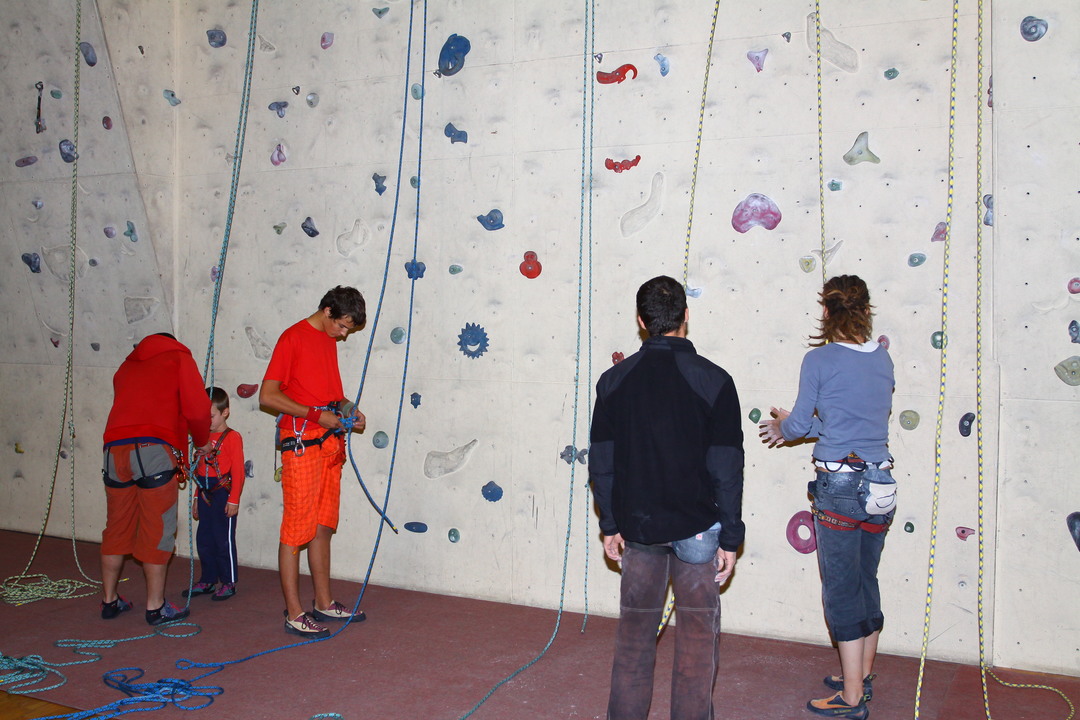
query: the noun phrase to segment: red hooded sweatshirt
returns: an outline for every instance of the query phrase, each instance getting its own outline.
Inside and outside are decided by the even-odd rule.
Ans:
[[[189,349],[175,339],[159,335],[151,335],[142,340],[120,366],[113,378],[114,400],[103,437],[104,443],[138,437],[155,437],[186,453],[189,432],[197,448],[209,442],[210,404],[200,373]]]

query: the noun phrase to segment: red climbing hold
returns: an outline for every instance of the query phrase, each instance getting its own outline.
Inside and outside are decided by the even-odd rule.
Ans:
[[[625,359],[624,353],[617,351],[612,353],[612,361],[613,365],[618,363]]]
[[[255,394],[259,387],[259,384],[239,384],[236,389],[237,394],[242,398],[248,398]]]
[[[631,64],[625,64],[610,72],[597,71],[596,77],[598,82],[602,84],[608,84],[621,83],[627,79],[627,73],[632,71],[634,76],[630,79],[636,78],[638,74],[636,67]]]
[[[641,155],[637,155],[634,159],[630,160],[615,161],[609,157],[605,161],[605,167],[608,169],[618,173],[625,171],[637,166],[641,159]]]
[[[532,251],[524,252],[524,261],[518,266],[521,274],[530,279],[534,279],[539,276],[542,270],[542,266],[537,258],[537,254]]]

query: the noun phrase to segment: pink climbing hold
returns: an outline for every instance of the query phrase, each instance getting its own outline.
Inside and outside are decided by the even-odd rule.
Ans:
[[[737,205],[732,216],[732,226],[738,233],[746,233],[751,227],[760,226],[772,231],[781,221],[782,215],[776,203],[767,196],[757,193],[752,193]]]
[[[324,50],[329,49],[333,45],[334,41],[334,32],[324,32],[321,37],[320,42],[320,47]]]
[[[287,158],[285,151],[282,144],[278,144],[271,155],[271,162],[274,166],[278,166],[286,162]]]
[[[17,159],[15,162],[15,166],[19,168],[27,167],[36,163],[38,159],[36,156],[31,155]]]
[[[1069,281],[1067,286],[1070,294],[1076,294],[1080,293],[1080,277],[1074,277]]]
[[[768,53],[768,49],[762,49],[764,50],[752,51],[748,51],[746,55],[748,59],[759,73],[763,70],[765,59]]]
[[[786,536],[789,543],[798,553],[807,554],[816,551],[816,537],[813,516],[809,511],[803,510],[794,514],[787,525]],[[800,528],[805,528],[809,535],[805,538],[800,535]]]
[[[524,252],[524,261],[519,265],[519,269],[522,275],[530,279],[534,279],[540,275],[543,267],[537,258],[537,254],[532,251]]]
[[[887,335],[882,335],[877,338],[877,343],[885,349],[888,350],[890,346],[890,340]]]
[[[943,242],[947,239],[948,227],[945,222],[939,222],[936,226],[931,241],[934,242]]]
[[[975,534],[975,530],[969,527],[957,526],[955,531],[959,539],[966,541],[968,537],[969,537]]]
[[[641,159],[641,155],[637,155],[633,160],[628,159],[619,161],[608,158],[605,161],[605,167],[617,173],[623,172],[637,166]]]
[[[239,384],[236,389],[237,394],[242,398],[248,398],[255,394],[259,387],[259,384]]]
[[[612,361],[613,365],[617,364],[625,359],[624,353],[617,351],[612,353]]]

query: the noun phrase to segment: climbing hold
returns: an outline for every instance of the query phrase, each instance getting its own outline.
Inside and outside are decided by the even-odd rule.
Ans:
[[[1080,357],[1076,356],[1072,356],[1058,363],[1054,369],[1059,378],[1068,385],[1075,386],[1080,385]]]
[[[15,161],[15,167],[20,168],[27,167],[36,163],[38,159],[36,156],[31,155],[20,158]]]
[[[626,80],[629,72],[633,73],[632,79],[636,79],[638,72],[635,66],[631,64],[624,64],[610,72],[597,71],[596,76],[598,82],[602,84],[610,84],[621,83]]]
[[[577,449],[572,445],[567,445],[560,454],[559,457],[569,465],[572,465],[577,453]]]
[[[460,538],[460,531],[456,528],[451,528],[448,532],[448,539],[451,543],[455,543],[459,542]]]
[[[105,130],[111,130],[113,126],[113,120],[108,116],[104,116],[102,119],[102,125]]]
[[[1068,282],[1067,287],[1069,294],[1076,294],[1080,293],[1080,278],[1074,277]]]
[[[56,337],[51,337],[50,340],[54,347],[58,348],[60,344],[60,339]],[[60,452],[61,457],[66,459],[67,455],[65,451]]]
[[[899,71],[895,68],[891,68],[884,71],[884,77],[889,80],[892,80],[899,76]]]
[[[386,190],[386,186],[383,182],[386,180],[386,176],[379,175],[378,173],[374,173],[372,176],[376,192],[381,196]]]
[[[618,161],[608,158],[605,161],[605,167],[617,173],[623,172],[637,166],[641,160],[641,156],[637,155],[633,160],[629,159]]]
[[[753,227],[760,226],[768,230],[772,230],[780,223],[782,216],[777,204],[767,196],[757,193],[752,193],[737,205],[733,213],[731,222],[734,229],[740,233],[745,233]]]
[[[813,516],[809,511],[803,510],[794,514],[789,521],[786,531],[786,536],[789,543],[798,553],[807,554],[816,551],[816,537]],[[803,538],[802,533],[804,528],[807,536]]]
[[[841,190],[843,186],[842,181],[835,179],[831,179],[828,183],[827,187],[831,191],[835,192]]]
[[[908,533],[913,533],[915,528],[914,527],[913,523],[909,522],[906,522],[904,526],[904,531]]]
[[[755,68],[757,72],[761,72],[764,67],[764,63],[768,53],[767,47],[766,49],[754,51],[747,51],[746,56]]]
[[[410,186],[414,189],[418,189],[420,185],[420,180],[418,176],[412,176],[410,179]]]
[[[246,460],[244,464],[244,472],[246,478],[254,478],[254,462],[251,460]]]
[[[286,222],[281,222],[274,225],[273,228],[275,230],[276,234],[281,235],[287,226]]]
[[[391,330],[390,335],[390,339],[392,343],[396,344],[400,344],[404,341],[406,336],[406,332],[404,328],[400,327],[396,327]]]
[[[900,413],[899,418],[900,425],[905,429],[910,430],[914,430],[918,425],[920,421],[920,416],[916,411],[910,410],[905,410]]]
[[[298,96],[300,92],[301,87],[299,86],[293,86],[291,89],[294,94]]]
[[[931,344],[934,349],[942,349],[945,345],[946,342],[944,334],[942,331],[937,331],[931,334]]]
[[[25,451],[22,447],[20,443],[16,442],[15,445],[15,452],[18,454],[23,454]]]
[[[437,77],[454,75],[462,69],[466,56],[471,49],[471,43],[467,38],[452,33],[445,42],[440,52],[438,64],[438,69],[435,73]]]
[[[418,279],[423,278],[426,266],[423,262],[414,261],[405,262],[405,268],[407,272],[409,279]]]
[[[59,150],[62,160],[66,163],[73,163],[79,156],[73,143],[68,138],[60,141],[59,146]]]
[[[103,232],[106,237],[111,239],[116,236],[116,229],[112,226],[107,226],[103,228]]]
[[[662,54],[658,53],[654,56],[654,60],[658,63],[661,76],[666,77],[670,71],[670,60]]]
[[[254,356],[260,360],[269,360],[273,350],[252,326],[245,326],[245,333],[251,347]]]
[[[31,203],[35,209],[39,209],[39,210],[43,208],[44,204],[40,199],[36,199],[31,201]]]
[[[459,274],[464,271],[462,266],[457,264],[451,264],[448,269],[449,274],[454,275]]]
[[[276,48],[274,44],[265,38],[261,34],[257,34],[257,38],[259,42],[259,50],[263,52],[270,53],[275,52]]]
[[[408,522],[404,524],[404,528],[409,531],[415,533],[423,533],[427,532],[428,528],[427,524],[422,522],[412,521],[414,522]]]
[[[389,443],[388,435],[382,431],[378,431],[373,435],[372,442],[373,446],[376,448],[382,449],[387,447]]]
[[[456,129],[452,123],[447,123],[444,129],[445,136],[449,138],[452,144],[457,143],[468,143],[468,133],[465,131]]]
[[[1080,323],[1076,320],[1072,320],[1067,328],[1070,336],[1071,342],[1076,343],[1080,343]]]
[[[490,231],[498,230],[504,227],[503,219],[503,215],[501,211],[497,209],[493,209],[486,215],[478,215],[477,219],[484,228]]]
[[[482,326],[472,323],[466,323],[458,337],[458,344],[459,348],[463,354],[472,359],[478,358],[486,352],[488,348],[488,337]]]
[[[962,526],[955,527],[956,534],[959,539],[966,541],[968,537],[975,534],[975,530],[971,528]]]
[[[490,481],[482,487],[481,492],[483,497],[490,502],[498,502],[503,496],[503,489],[493,481]]]
[[[816,53],[820,39],[820,56],[845,72],[854,73],[858,71],[858,53],[851,47],[837,40],[831,31],[820,25],[820,32],[816,29],[819,25],[817,13],[812,12],[807,15],[806,32],[806,42],[811,53]]]
[[[1068,515],[1066,520],[1067,526],[1074,541],[1079,551],[1080,549],[1080,512],[1073,512]]]
[[[206,31],[208,43],[212,48],[220,48],[226,45],[227,39],[226,33],[220,29],[211,29]]]
[[[424,87],[418,83],[414,83],[410,89],[410,94],[414,99],[419,100],[424,97]]]
[[[890,347],[891,342],[887,335],[882,335],[877,338],[877,343],[885,349],[888,350]]]
[[[1033,42],[1042,38],[1046,33],[1048,29],[1048,23],[1044,20],[1031,16],[1027,16],[1021,21],[1020,28],[1021,35],[1026,41]]]
[[[271,154],[270,159],[273,166],[279,166],[287,161],[287,156],[283,145],[279,143]]]
[[[290,104],[286,101],[276,101],[269,104],[268,109],[276,113],[279,118],[284,118],[287,109]]]
[[[125,318],[128,324],[134,324],[152,316],[160,302],[157,298],[149,297],[134,297],[128,296],[123,299]]]
[[[181,100],[177,97],[174,91],[170,89],[164,89],[163,92],[163,97],[168,101],[170,105],[174,107],[181,104]]]
[[[993,212],[994,204],[993,194],[987,194],[983,196],[982,201],[984,205],[987,209],[984,215],[983,224],[987,226],[993,226],[994,222]]]
[[[936,226],[931,239],[932,242],[944,242],[948,236],[948,225],[944,222],[939,222]]]
[[[32,273],[41,273],[41,258],[39,254],[35,252],[36,253],[23,253],[21,257],[22,261],[28,266]]]
[[[319,235],[319,232],[316,228],[312,219],[309,215],[303,222],[301,226],[303,230],[308,236],[313,238]]]
[[[59,89],[55,89],[50,91],[50,95],[55,99],[61,99],[62,97],[62,93]]]
[[[617,351],[613,352],[611,357],[613,365],[617,364],[625,359],[625,356],[623,352]]]
[[[843,243],[843,240],[839,240],[823,251],[819,250],[813,250],[812,253],[822,258],[823,263],[827,264],[831,263],[833,258],[841,247]]]
[[[123,234],[128,238],[130,242],[134,243],[138,242],[138,235],[135,228],[133,221],[126,221],[126,229]]]
[[[324,50],[329,49],[333,45],[334,39],[334,32],[324,32],[320,39],[320,47]]]
[[[421,397],[420,393],[414,392],[410,396],[410,403],[414,408],[418,408],[421,403]]]
[[[82,41],[79,45],[80,51],[86,63],[89,67],[93,67],[97,65],[98,59],[94,47],[88,42]]]
[[[372,11],[376,17],[380,19],[386,15],[389,11],[389,7],[384,7],[380,8],[372,8]]]
[[[907,262],[910,267],[916,267],[920,266],[924,264],[926,260],[926,254],[919,252],[910,254]]]
[[[99,265],[99,261],[95,258],[91,257],[88,261],[88,265],[91,267],[96,267]]]
[[[96,352],[100,351],[100,343],[96,342],[91,342],[90,345],[91,349]]]
[[[791,39],[791,32],[785,32],[780,35],[785,39],[786,42],[790,43]]]
[[[309,108],[315,108],[319,103],[319,94],[312,92],[307,95],[305,99],[306,103]]]
[[[471,453],[478,441],[474,439],[468,443],[449,452],[431,451],[427,454],[424,464],[424,474],[431,480],[455,472],[465,465]]]
[[[866,161],[874,163],[880,163],[880,158],[871,151],[868,146],[868,132],[864,131],[860,133],[852,147],[843,157],[844,161],[850,165],[854,165]]]
[[[626,238],[643,229],[658,214],[662,201],[662,193],[664,182],[664,175],[657,171],[652,178],[650,195],[644,203],[626,212],[620,220],[620,228],[622,236]]]
[[[210,278],[213,283],[217,283],[220,276],[220,267],[215,265],[211,268],[210,273]]]
[[[969,412],[963,415],[960,420],[958,429],[961,436],[966,437],[970,436],[973,424],[976,418],[975,413]]]
[[[537,258],[537,254],[532,251],[524,252],[524,259],[519,266],[519,270],[523,276],[530,279],[534,279],[540,275],[543,267]]]
[[[817,261],[815,257],[811,255],[805,256],[799,258],[800,267],[804,273],[810,273],[815,269]]]
[[[259,388],[259,384],[241,384],[236,387],[236,394],[242,398],[251,398]]]
[[[749,420],[754,423],[758,423],[761,417],[761,410],[755,407],[750,412],[748,415]]]
[[[278,466],[276,469],[274,475],[274,482],[280,483],[282,479],[283,467]]]

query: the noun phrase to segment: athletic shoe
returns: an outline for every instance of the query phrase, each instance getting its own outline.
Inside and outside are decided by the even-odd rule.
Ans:
[[[828,676],[822,680],[826,686],[835,691],[842,692],[844,685],[843,676]],[[864,689],[863,700],[866,702],[871,702],[873,694],[872,681],[876,678],[876,674],[870,674],[863,679],[863,691]]]
[[[236,594],[235,583],[223,583],[219,589],[214,594],[212,598],[213,601],[223,601],[227,600]]]
[[[100,606],[102,619],[112,619],[116,617],[121,613],[132,609],[133,605],[121,596],[118,595],[116,599],[110,603],[102,601]]]
[[[181,620],[185,618],[189,615],[190,610],[186,608],[181,609],[166,600],[162,606],[156,610],[147,610],[145,614],[146,620],[149,625],[155,626]]]
[[[193,585],[190,590],[186,589],[181,593],[184,598],[208,594],[214,594],[216,585],[213,583],[208,583],[200,582]]]
[[[321,610],[313,604],[313,610],[312,615],[314,619],[320,622],[335,621],[345,621],[360,622],[366,619],[366,614],[362,611],[358,611],[354,616],[346,606],[334,600],[328,609]]]
[[[317,623],[309,613],[302,613],[294,618],[289,618],[285,610],[286,619],[284,624],[285,632],[312,639],[329,637],[331,633],[327,628]]]
[[[848,718],[852,720],[866,720],[869,716],[869,711],[865,701],[861,699],[857,705],[851,706],[844,701],[841,692],[829,698],[816,699],[809,701],[806,706],[811,712],[828,717],[843,718]]]

